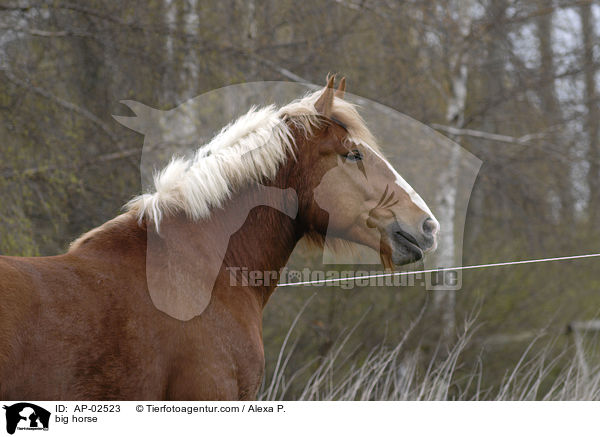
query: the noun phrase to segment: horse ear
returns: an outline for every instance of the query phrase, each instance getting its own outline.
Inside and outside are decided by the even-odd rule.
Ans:
[[[346,78],[344,77],[341,78],[338,88],[335,93],[335,97],[342,99],[344,98],[346,85]]]
[[[318,112],[320,114],[326,117],[330,117],[332,110],[333,99],[334,95],[334,91],[333,87],[334,85],[335,75],[328,75],[327,80],[327,84],[325,88],[318,99],[315,104],[315,108]]]

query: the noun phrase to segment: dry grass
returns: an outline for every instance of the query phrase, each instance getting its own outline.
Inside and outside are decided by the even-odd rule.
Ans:
[[[451,346],[442,354],[439,348],[425,367],[420,352],[407,349],[407,342],[419,320],[414,323],[395,347],[380,346],[370,352],[366,358],[358,363],[349,363],[353,351],[348,351],[348,340],[354,335],[359,324],[338,340],[327,356],[307,362],[303,367],[293,373],[286,370],[289,362],[293,359],[294,345],[289,344],[295,327],[301,316],[301,311],[292,324],[282,345],[274,372],[267,377],[259,396],[263,400],[428,400],[600,400],[600,368],[584,369],[576,358],[572,347],[557,353],[551,339],[536,338],[529,344],[518,361],[506,371],[504,379],[494,387],[482,387],[484,363],[480,357],[469,372],[463,366],[458,370],[461,356],[469,345],[476,328],[474,324],[475,316],[465,322],[462,329]]]

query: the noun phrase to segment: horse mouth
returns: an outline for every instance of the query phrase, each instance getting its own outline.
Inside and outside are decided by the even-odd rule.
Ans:
[[[405,231],[395,222],[388,230],[389,251],[381,254],[381,261],[386,269],[392,269],[396,266],[400,266],[418,261],[423,258],[423,251],[415,238],[409,233]]]
[[[402,241],[406,244],[409,244],[415,247],[420,250],[422,250],[421,249],[416,239],[410,234],[400,229],[399,229],[395,231],[394,232],[394,236]]]
[[[408,238],[402,234],[395,234],[393,238],[396,243],[393,249],[392,259],[395,265],[402,265],[415,262],[421,260],[423,257],[423,251],[413,237]]]

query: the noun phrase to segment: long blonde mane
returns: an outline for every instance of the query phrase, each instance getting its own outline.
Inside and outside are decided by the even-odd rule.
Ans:
[[[183,211],[192,221],[210,216],[211,210],[221,206],[236,190],[253,182],[261,182],[273,178],[288,157],[293,157],[295,146],[293,132],[294,126],[306,135],[311,135],[314,127],[318,125],[320,119],[314,105],[322,91],[318,91],[278,109],[274,105],[259,109],[254,108],[227,126],[207,144],[199,148],[190,159],[174,157],[166,167],[154,175],[154,192],[140,195],[128,202],[125,208],[135,214],[140,221],[144,219],[153,223],[158,231],[162,217]],[[334,101],[332,115],[346,125],[350,137],[376,147],[374,139],[353,104],[336,97]]]

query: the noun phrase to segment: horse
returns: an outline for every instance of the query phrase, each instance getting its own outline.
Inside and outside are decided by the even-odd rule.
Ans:
[[[130,200],[122,214],[77,238],[64,254],[46,257],[0,257],[0,400],[255,400],[262,380],[265,363],[262,335],[262,312],[277,285],[275,280],[257,284],[232,281],[232,271],[281,272],[298,241],[304,238],[323,243],[325,237],[357,243],[377,250],[386,269],[417,261],[436,247],[439,223],[423,200],[386,160],[356,107],[344,99],[345,77],[335,89],[335,76],[330,76],[325,87],[280,107],[270,106],[252,110],[224,128],[216,137],[189,158],[174,157],[164,169],[155,175],[153,189]]]

